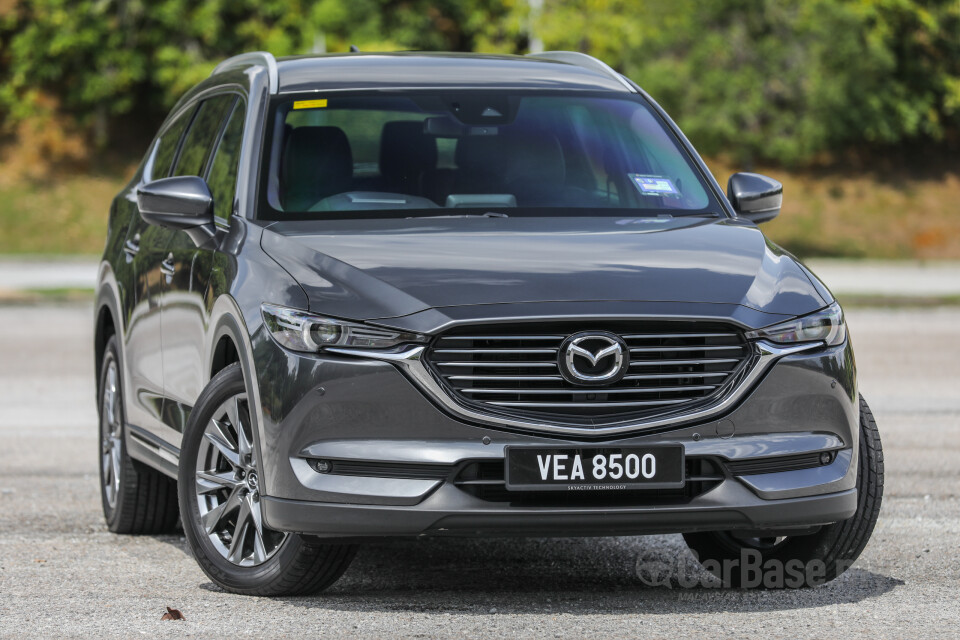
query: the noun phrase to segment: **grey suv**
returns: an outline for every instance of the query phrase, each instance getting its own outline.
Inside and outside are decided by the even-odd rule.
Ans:
[[[179,101],[153,141],[137,173],[113,202],[95,309],[103,510],[112,532],[157,534],[181,523],[199,565],[227,591],[268,596],[324,589],[341,575],[362,542],[397,536],[589,536],[681,533],[702,563],[729,585],[791,587],[823,583],[849,567],[867,543],[880,510],[884,466],[876,426],[857,389],[853,352],[838,302],[808,269],[764,237],[755,225],[779,214],[780,183],[756,174],[734,174],[725,195],[679,128],[640,87],[594,58],[564,51],[524,57],[442,54],[356,54],[284,58],[258,52],[229,59]],[[762,562],[760,572],[736,568],[749,557]]]

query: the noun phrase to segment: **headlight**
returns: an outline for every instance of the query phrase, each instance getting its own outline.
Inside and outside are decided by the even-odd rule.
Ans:
[[[423,343],[427,341],[427,336],[374,327],[315,315],[302,311],[263,303],[261,308],[264,321],[269,332],[280,344],[294,351],[317,352],[326,347],[338,347],[384,349],[407,343]]]
[[[788,344],[808,342],[823,342],[827,345],[832,346],[841,344],[846,338],[846,330],[842,310],[836,302],[828,307],[812,314],[765,328],[749,332],[745,335],[751,339],[764,339],[775,343]]]

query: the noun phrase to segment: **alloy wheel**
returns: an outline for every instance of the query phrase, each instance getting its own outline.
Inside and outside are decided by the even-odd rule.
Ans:
[[[259,473],[255,454],[249,408],[245,393],[230,398],[219,406],[205,428],[196,464],[195,487],[200,517],[200,526],[218,552],[232,564],[245,567],[257,566],[269,560],[279,549],[288,535],[264,527],[261,513]]]
[[[101,426],[101,479],[103,491],[108,505],[111,510],[115,509],[120,488],[120,482],[122,447],[122,423],[120,407],[118,372],[116,361],[111,358],[107,364],[107,368],[102,395]]]

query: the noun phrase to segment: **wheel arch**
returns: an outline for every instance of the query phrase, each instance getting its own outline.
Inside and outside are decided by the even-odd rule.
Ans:
[[[232,345],[236,358],[242,370],[249,403],[251,407],[251,417],[254,422],[254,444],[257,449],[257,456],[262,465],[264,460],[261,449],[261,442],[264,437],[262,408],[251,339],[251,331],[255,331],[261,325],[255,322],[252,327],[247,323],[238,303],[230,294],[224,294],[215,301],[211,317],[211,348],[207,366],[213,377],[220,369],[214,369],[220,364],[222,368],[233,363],[218,359],[218,351],[223,347],[221,356],[227,353],[228,345]],[[268,489],[264,486],[262,490],[266,495]],[[258,313],[255,321],[260,319]]]
[[[108,263],[101,264],[100,274],[98,280],[100,284],[94,308],[94,343],[95,389],[98,399],[100,391],[100,372],[103,362],[104,354],[108,340],[113,335],[117,336],[118,355],[120,362],[121,376],[125,376],[125,363],[123,351],[123,327],[119,301],[119,287],[114,274]]]
[[[240,362],[239,351],[231,332],[225,330],[219,338],[214,347],[209,370],[209,379],[212,379],[218,373],[229,365]]]

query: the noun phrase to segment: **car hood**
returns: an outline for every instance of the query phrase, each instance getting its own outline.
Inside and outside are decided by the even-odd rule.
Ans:
[[[309,299],[310,311],[355,320],[396,318],[434,309],[481,305],[592,302],[596,303],[661,302],[736,305],[768,315],[767,321],[812,312],[828,303],[800,265],[793,258],[768,241],[754,225],[742,221],[689,217],[620,218],[614,217],[514,217],[509,218],[453,216],[433,218],[301,221],[275,222],[263,230],[262,248],[299,281]]]

